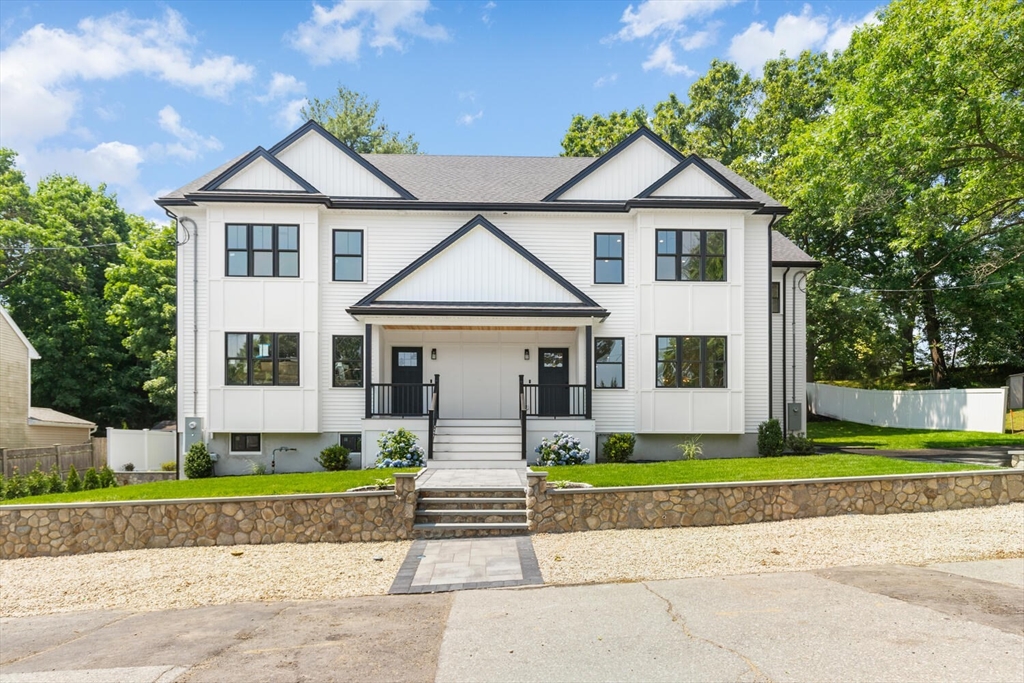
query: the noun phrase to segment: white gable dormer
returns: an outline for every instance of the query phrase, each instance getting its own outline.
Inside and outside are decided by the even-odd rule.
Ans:
[[[334,197],[360,198],[413,199],[411,195],[375,167],[335,138],[320,126],[310,121],[287,138],[273,147],[270,152],[325,194]]]
[[[207,191],[243,191],[305,193],[318,194],[318,190],[287,166],[272,156],[263,147],[258,147],[200,189]]]
[[[711,165],[696,155],[691,155],[637,196],[643,198],[732,198],[747,199],[747,195]]]
[[[547,200],[572,201],[623,201],[634,198],[679,164],[683,158],[679,153],[645,128],[641,128],[546,198]]]

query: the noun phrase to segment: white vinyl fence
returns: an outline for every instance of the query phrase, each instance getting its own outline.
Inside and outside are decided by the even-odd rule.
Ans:
[[[143,472],[150,471],[161,471],[161,463],[176,460],[177,442],[177,432],[141,430],[126,430],[107,428],[107,465],[116,472],[123,471],[126,463],[133,463],[135,471]]]
[[[817,383],[807,383],[807,409],[814,414],[858,423],[888,427],[1003,433],[1004,429],[1006,388],[899,391],[856,389]]]

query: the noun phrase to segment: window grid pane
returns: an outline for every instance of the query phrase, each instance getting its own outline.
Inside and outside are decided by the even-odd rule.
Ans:
[[[225,338],[225,385],[250,385],[269,386],[273,385],[296,386],[300,384],[298,349],[299,349],[299,335],[295,333],[226,333]]]
[[[727,264],[726,231],[718,230],[662,230],[656,232],[656,280],[703,281],[725,281]]]
[[[624,388],[624,338],[595,338],[595,388]]]
[[[683,336],[679,337],[656,337],[656,387],[705,388],[724,388],[728,387],[727,376],[727,339],[723,336]]]
[[[337,281],[363,281],[363,232],[358,230],[335,230],[333,237],[334,256],[333,279]]]

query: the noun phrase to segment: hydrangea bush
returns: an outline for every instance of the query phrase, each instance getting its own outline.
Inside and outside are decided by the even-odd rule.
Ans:
[[[589,458],[590,450],[586,448],[582,448],[579,439],[569,434],[562,432],[556,432],[551,439],[545,438],[535,450],[538,455],[538,465],[547,466],[585,464]]]
[[[388,430],[382,433],[378,440],[378,454],[376,462],[376,468],[396,468],[419,467],[424,466],[424,449],[416,444],[417,437],[403,427],[396,430]]]

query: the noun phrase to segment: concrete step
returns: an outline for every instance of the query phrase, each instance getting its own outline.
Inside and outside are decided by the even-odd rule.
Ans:
[[[494,454],[494,458],[486,458],[475,456],[468,458],[453,458],[447,457],[438,459],[435,453],[435,458],[426,461],[426,467],[434,469],[520,469],[525,470],[527,466],[527,461],[520,459],[518,455],[514,458],[505,454]]]
[[[437,422],[437,428],[446,427],[514,427],[519,428],[521,424],[520,420],[514,419],[448,419],[440,418]]]
[[[525,500],[525,487],[509,485],[505,486],[477,486],[468,487],[448,486],[437,486],[418,489],[418,496],[424,498],[449,497],[468,498],[472,499],[477,497],[486,498],[503,498],[511,501],[520,500]]]
[[[433,517],[442,518],[465,517],[509,517],[513,518],[520,517],[525,519],[527,513],[526,509],[518,510],[482,509],[477,510],[471,509],[458,509],[454,510],[446,509],[416,509],[416,517]],[[446,521],[458,521],[450,519]]]
[[[445,531],[468,530],[493,531],[502,530],[527,532],[529,525],[525,522],[497,522],[493,523],[473,522],[438,522],[436,523],[420,523],[413,526],[414,530],[427,531]]]
[[[460,505],[464,504],[476,506],[481,505],[515,505],[520,507],[525,505],[525,495],[512,497],[468,497],[463,495],[465,491],[456,491],[460,495],[446,496],[437,496],[419,497],[418,501],[420,505],[428,506],[445,505]],[[518,490],[522,494],[522,488]]]
[[[453,442],[435,442],[434,447],[434,453],[471,453],[478,452],[482,454],[490,452],[503,452],[521,454],[521,445],[517,442],[473,442],[455,441]]]
[[[519,438],[521,435],[521,429],[517,426],[512,427],[496,426],[480,426],[464,427],[442,426],[439,424],[435,429],[435,437],[452,435],[468,437],[479,435],[485,435],[490,436],[499,435]]]

